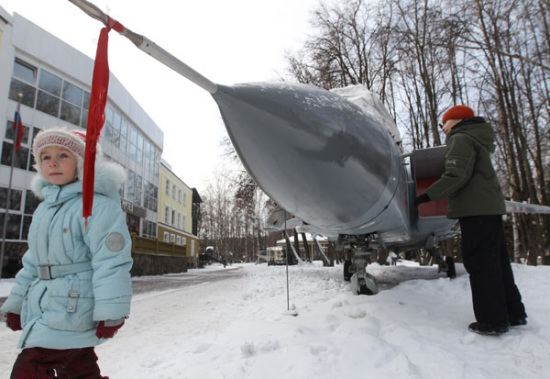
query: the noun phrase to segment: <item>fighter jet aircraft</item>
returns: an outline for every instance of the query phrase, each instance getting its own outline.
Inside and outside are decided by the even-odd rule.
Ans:
[[[270,228],[284,228],[287,213],[294,216],[290,224],[303,230],[336,240],[339,245],[351,252],[350,260],[344,267],[344,276],[350,278],[353,291],[359,294],[374,294],[379,291],[375,280],[365,272],[372,248],[383,248],[401,251],[425,248],[438,258],[442,258],[437,248],[438,243],[459,233],[455,220],[446,219],[446,200],[414,207],[414,199],[442,175],[444,147],[416,150],[407,155],[402,152],[395,125],[381,104],[374,101],[362,108],[340,94],[312,86],[292,83],[253,83],[224,86],[212,82],[145,37],[135,33],[109,17],[96,7],[84,0],[68,0],[106,25],[117,25],[116,30],[128,38],[139,48],[209,92],[217,103],[230,138],[244,166],[262,190],[279,205],[280,210],[273,213],[268,222]],[[550,213],[550,207],[524,205],[510,202],[506,205],[510,211]],[[454,265],[451,258],[446,260],[449,275],[453,277]]]

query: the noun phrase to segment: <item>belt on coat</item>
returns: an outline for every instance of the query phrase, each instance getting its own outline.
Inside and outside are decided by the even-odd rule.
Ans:
[[[49,280],[68,275],[86,271],[93,269],[90,261],[84,262],[71,264],[57,265],[41,265],[37,266],[38,278],[45,280]]]

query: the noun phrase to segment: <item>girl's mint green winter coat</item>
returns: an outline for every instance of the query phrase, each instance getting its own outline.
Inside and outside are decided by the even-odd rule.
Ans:
[[[99,321],[120,319],[129,316],[132,293],[130,271],[132,265],[130,237],[121,207],[119,190],[125,179],[124,169],[118,165],[103,161],[97,161],[96,168],[93,210],[86,229],[82,211],[82,181],[78,181],[61,187],[49,184],[38,175],[33,182],[33,191],[43,200],[34,213],[28,236],[28,250],[23,257],[23,267],[16,277],[16,284],[0,310],[20,314],[23,329],[18,348],[42,347],[53,349],[68,349],[94,346],[104,341],[97,338],[95,334]]]

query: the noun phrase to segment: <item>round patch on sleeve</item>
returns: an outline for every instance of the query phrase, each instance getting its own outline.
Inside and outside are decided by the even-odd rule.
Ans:
[[[125,242],[124,238],[121,233],[115,232],[111,232],[107,237],[105,243],[106,246],[110,251],[117,252],[121,251],[124,247],[125,246]]]

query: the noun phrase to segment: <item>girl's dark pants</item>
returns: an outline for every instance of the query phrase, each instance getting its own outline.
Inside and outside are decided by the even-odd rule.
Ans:
[[[55,378],[74,379],[79,378],[94,379],[105,378],[100,375],[100,370],[97,363],[97,357],[93,347],[87,347],[89,348],[61,350],[41,348],[31,348],[25,349],[19,354],[12,370],[11,379],[40,379]]]

